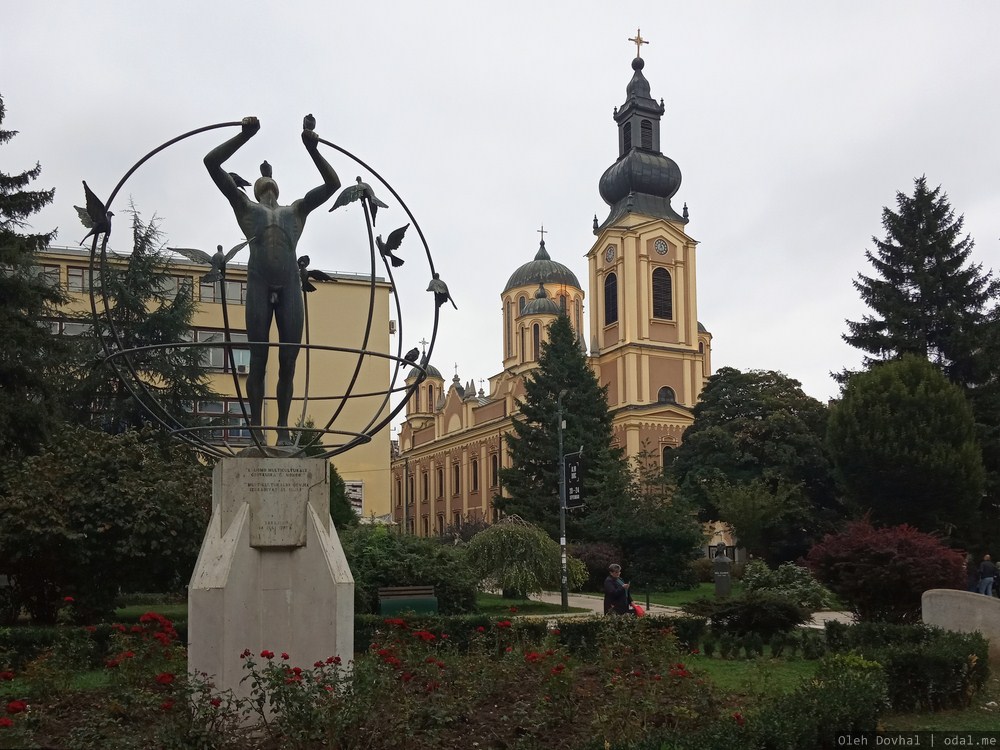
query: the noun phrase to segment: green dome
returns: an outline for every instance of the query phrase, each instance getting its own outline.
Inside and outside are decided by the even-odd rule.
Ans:
[[[518,268],[512,275],[504,288],[503,293],[517,287],[541,284],[559,284],[573,287],[577,289],[581,288],[578,280],[574,273],[566,266],[551,259],[545,248],[544,240],[542,240],[534,259]]]

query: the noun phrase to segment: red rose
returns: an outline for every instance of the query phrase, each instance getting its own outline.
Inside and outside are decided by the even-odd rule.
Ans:
[[[95,625],[88,625],[90,626],[85,626],[85,630],[90,633],[95,633],[97,629]]]
[[[75,599],[71,596],[67,596],[62,600],[66,603],[74,603]]]
[[[741,713],[737,712],[733,712],[732,717],[738,725],[741,727],[745,725],[745,717],[743,717]]]
[[[23,712],[27,709],[27,705],[24,701],[20,700],[13,700],[8,703],[7,708],[7,713],[11,714],[15,714]]]
[[[160,706],[161,710],[166,711],[171,710],[174,705],[174,700],[169,699],[162,702]]]
[[[281,654],[281,659],[283,660],[287,660],[290,658],[288,654],[289,653],[283,652]]]
[[[275,655],[274,652],[265,649],[261,651],[260,656],[267,659],[273,659]]]
[[[4,716],[5,717],[0,717],[0,728],[8,728],[13,726],[14,722],[8,717]]]
[[[4,671],[0,673],[0,680],[5,681],[10,681],[15,678],[15,674],[11,671]]]
[[[221,699],[216,697],[217,698],[212,698],[209,702],[211,706],[218,708],[221,704]]]
[[[175,681],[175,675],[171,673],[162,673],[157,675],[155,679],[158,684],[163,685],[169,685]]]

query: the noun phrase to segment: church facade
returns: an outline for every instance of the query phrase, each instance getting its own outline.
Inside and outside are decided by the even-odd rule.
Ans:
[[[515,270],[500,294],[502,309],[502,369],[489,379],[489,393],[454,377],[449,384],[433,365],[408,402],[391,468],[391,504],[394,520],[411,533],[428,536],[470,520],[496,520],[491,499],[503,493],[498,470],[510,464],[504,440],[525,393],[524,382],[537,364],[549,324],[561,314],[567,315],[601,385],[606,385],[616,441],[629,458],[648,450],[663,458],[693,421],[692,409],[711,370],[711,334],[698,322],[696,241],[687,234],[687,208],[678,213],[670,203],[682,183],[678,165],[660,150],[660,121],[665,105],[652,99],[641,56],[635,58],[624,104],[614,110],[620,156],[600,177],[598,190],[610,209],[603,223],[594,218],[595,240],[586,255],[588,263],[589,320],[584,314],[585,288],[569,268],[551,258],[542,239],[534,258]]]

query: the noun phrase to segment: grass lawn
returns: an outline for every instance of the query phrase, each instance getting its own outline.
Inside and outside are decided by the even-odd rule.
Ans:
[[[649,599],[651,603],[666,606],[678,607],[701,598],[715,598],[715,583],[700,583],[694,589],[666,592],[650,592]],[[638,589],[632,592],[634,600],[645,605],[647,595],[645,591]],[[738,581],[733,581],[731,594],[736,595],[742,593],[742,584]]]
[[[812,677],[815,673],[818,661],[802,659],[783,659],[761,658],[752,660],[711,658],[700,655],[691,655],[685,663],[689,667],[704,672],[714,684],[724,691],[746,696],[756,696],[791,692],[806,679]]]

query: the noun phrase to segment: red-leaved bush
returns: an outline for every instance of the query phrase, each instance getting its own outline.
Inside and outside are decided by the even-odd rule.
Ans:
[[[906,525],[876,528],[866,519],[848,524],[840,533],[828,535],[811,549],[806,562],[817,578],[851,608],[860,620],[903,623],[920,621],[921,597],[924,591],[935,588],[964,588],[964,554],[946,546],[936,537]]]

